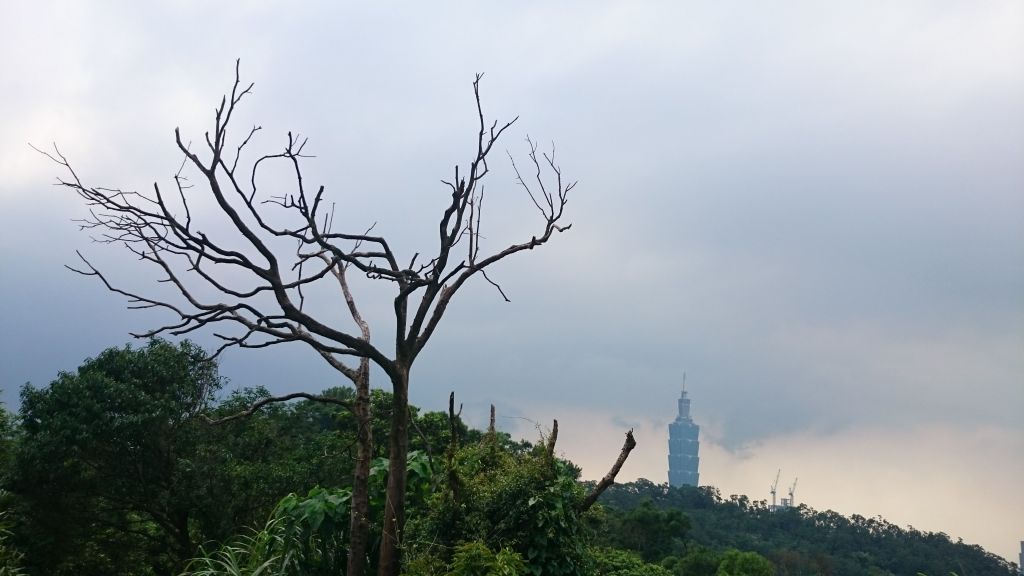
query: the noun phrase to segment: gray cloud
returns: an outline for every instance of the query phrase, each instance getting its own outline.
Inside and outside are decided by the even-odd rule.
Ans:
[[[0,64],[0,258],[4,262],[1,382],[9,406],[23,381],[41,384],[160,318],[123,310],[125,302],[61,268],[80,247],[122,281],[147,286],[149,274],[123,255],[92,245],[69,221],[84,210],[76,200],[48,186],[56,170],[24,145],[57,141],[89,182],[143,189],[168,180],[180,162],[172,143],[174,126],[198,143],[239,56],[244,77],[258,83],[236,125],[263,124],[256,150],[276,150],[289,129],[311,137],[307,181],[325,183],[345,225],[360,228],[373,223],[408,254],[432,240],[431,215],[444,200],[440,181],[473,147],[472,74],[483,70],[485,111],[499,118],[522,117],[504,145],[522,155],[525,134],[556,145],[565,172],[581,181],[570,205],[574,230],[496,272],[514,301],[507,305],[485,284],[473,285],[454,306],[414,372],[413,401],[439,410],[453,388],[482,424],[489,402],[509,417],[539,420],[579,410],[613,411],[622,422],[670,421],[684,370],[707,440],[754,459],[763,439],[919,425],[1024,435],[1018,409],[1024,402],[1024,91],[1024,9],[1016,2],[956,3],[664,3],[469,6],[441,15],[433,5],[351,7],[254,3],[228,9],[185,1],[156,7],[124,2],[89,7],[40,2],[18,7],[0,25],[0,50],[25,55]],[[265,385],[279,391],[339,384],[339,378],[302,347],[227,354],[222,369],[236,385]],[[531,207],[515,187],[509,167],[498,162],[490,183],[488,242],[496,245],[532,234]],[[380,343],[387,340],[387,297],[359,286]],[[341,316],[327,294],[322,314]]]

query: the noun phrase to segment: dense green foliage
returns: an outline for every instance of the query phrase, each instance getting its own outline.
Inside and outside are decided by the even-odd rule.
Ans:
[[[729,550],[724,554],[716,572],[716,576],[773,576],[775,570],[771,562],[754,552],[744,552],[736,550]]]
[[[339,487],[350,483],[354,437],[353,415],[337,406],[308,402],[269,405],[251,417],[212,426],[198,416],[204,412],[215,418],[237,413],[268,393],[264,390],[239,390],[218,403],[212,398],[221,385],[215,364],[204,361],[205,353],[187,342],[177,346],[156,339],[144,348],[110,348],[72,373],[62,373],[46,388],[25,387],[22,392],[20,437],[15,444],[12,431],[3,432],[0,458],[5,464],[4,485],[17,496],[12,504],[18,520],[15,542],[27,555],[27,567],[35,574],[175,574],[203,543],[227,541],[247,527],[261,525],[280,499],[291,492],[305,493],[316,486]],[[374,394],[375,426],[385,430],[390,396],[379,392]],[[354,393],[348,388],[327,389],[323,394],[347,400]]]
[[[527,573],[527,567],[520,554],[505,548],[496,553],[492,551],[484,544],[478,541],[474,541],[459,545],[455,550],[449,573],[461,576],[519,576]]]
[[[204,352],[186,342],[178,347],[156,340],[144,349],[108,349],[72,373],[64,372],[46,389],[25,386],[21,393],[21,437],[15,451],[9,486],[20,498],[30,568],[39,573],[58,574],[119,573],[127,566],[146,567],[146,572],[167,574],[193,553],[191,525],[204,522],[203,514],[215,505],[204,485],[204,465],[193,458],[200,435],[194,416],[208,408],[209,397],[221,386],[215,365],[203,361]]]
[[[595,576],[672,576],[673,572],[659,565],[645,563],[637,553],[613,548],[594,548],[591,552],[593,556],[594,572]]]
[[[355,418],[339,405],[303,401],[268,405],[253,415],[212,426],[206,419],[236,414],[267,395],[266,390],[238,390],[218,400],[222,381],[203,351],[188,342],[174,345],[156,339],[142,348],[110,348],[72,372],[62,373],[46,388],[24,387],[18,419],[0,407],[0,576],[94,574],[245,576],[323,576],[343,573],[347,558]],[[411,407],[413,451],[408,456],[407,527],[401,537],[405,572],[411,576],[665,576],[876,575],[957,574],[1011,576],[1011,565],[977,547],[951,542],[947,536],[900,528],[885,521],[798,508],[775,511],[741,496],[723,500],[713,487],[674,489],[643,480],[610,488],[595,507],[584,510],[584,494],[591,486],[578,481],[578,468],[552,455],[549,445],[514,442],[503,432],[481,433],[439,411],[422,414]],[[371,401],[376,445],[370,477],[370,574],[381,542],[388,466],[382,447],[392,405],[390,394],[374,390]],[[349,388],[331,388],[322,394],[345,402],[354,396]]]
[[[22,567],[24,554],[19,550],[9,541],[12,535],[11,528],[11,523],[8,512],[5,510],[0,513],[0,576],[19,576],[26,573]],[[0,499],[6,500],[6,494],[0,494]]]
[[[577,470],[569,464],[551,456],[541,446],[530,450],[511,450],[494,434],[462,448],[450,448],[445,465],[445,481],[432,497],[426,509],[420,515],[411,517],[407,532],[410,557],[431,557],[430,565],[450,564],[453,560],[452,552],[462,544],[475,542],[492,551],[512,550],[525,560],[529,574],[571,575],[586,574],[587,562],[585,527],[579,510],[584,494],[576,478]]]
[[[346,532],[348,528],[348,505],[351,495],[350,490],[314,488],[304,497],[291,494],[284,498],[273,511],[269,520],[263,528],[239,537],[208,552],[204,550],[186,566],[186,573],[195,576],[277,575],[282,576],[329,576],[342,573],[346,564]]]
[[[677,509],[658,509],[651,500],[644,500],[637,507],[619,514],[610,514],[606,533],[607,543],[612,546],[637,552],[645,562],[657,562],[667,557],[685,554],[686,536],[690,528],[689,518]]]

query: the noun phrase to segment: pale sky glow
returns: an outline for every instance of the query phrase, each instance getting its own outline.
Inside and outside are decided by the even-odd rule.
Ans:
[[[70,220],[84,214],[79,199],[51,185],[59,170],[26,146],[57,143],[88,184],[139,189],[169,183],[180,162],[172,130],[199,143],[241,57],[243,78],[257,85],[239,112],[235,135],[261,124],[253,153],[279,151],[289,130],[310,137],[306,181],[326,185],[340,224],[361,230],[373,223],[408,256],[431,241],[453,166],[466,163],[475,143],[472,75],[484,71],[484,110],[494,119],[521,118],[501,144],[488,184],[487,246],[527,239],[538,228],[533,207],[515,186],[503,150],[523,158],[526,135],[556,146],[561,167],[579,184],[569,202],[572,231],[494,271],[513,301],[509,305],[482,281],[462,293],[413,371],[412,401],[439,410],[453,389],[479,425],[493,402],[511,431],[533,438],[533,424],[559,418],[561,451],[598,478],[616,455],[625,429],[634,425],[640,443],[623,474],[665,482],[667,433],[684,372],[703,439],[701,482],[763,500],[778,467],[785,478],[800,477],[797,499],[819,509],[875,516],[960,538],[1012,559],[1024,534],[1024,89],[1024,4],[1016,1],[798,2],[531,2],[503,5],[289,3],[266,0],[238,7],[202,2],[20,2],[4,8],[0,26],[0,223],[0,312],[8,323],[0,340],[0,386],[9,409],[26,380],[41,386],[107,347],[127,343],[129,331],[157,326],[161,316],[125,310],[125,301],[63,268],[81,250],[123,284],[147,290],[154,274],[123,251],[91,244]],[[343,383],[313,352],[297,347],[227,353],[221,370],[237,386],[263,385],[277,392],[318,389]],[[387,340],[388,299],[367,282],[355,286],[380,343]],[[324,301],[322,315],[340,318],[340,302]]]

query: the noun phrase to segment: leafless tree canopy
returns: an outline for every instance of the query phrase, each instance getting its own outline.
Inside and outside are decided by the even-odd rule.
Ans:
[[[100,241],[121,244],[141,259],[161,268],[164,282],[172,284],[183,298],[174,302],[120,288],[80,254],[84,265],[73,270],[97,277],[111,290],[129,298],[133,308],[162,308],[173,312],[177,320],[136,336],[183,335],[207,326],[231,323],[244,327],[240,333],[214,332],[224,341],[218,352],[229,346],[256,348],[287,341],[305,341],[330,359],[346,356],[368,357],[387,371],[393,359],[361,337],[329,325],[303,310],[303,288],[331,275],[344,285],[344,272],[350,268],[395,285],[396,354],[411,360],[432,336],[454,293],[477,272],[487,278],[487,268],[507,256],[546,243],[554,233],[569,229],[562,217],[573,182],[565,181],[552,153],[542,154],[531,140],[528,155],[529,173],[512,161],[519,184],[540,215],[540,227],[537,235],[493,253],[482,253],[480,242],[484,196],[481,182],[489,173],[488,159],[496,142],[513,123],[486,122],[480,102],[480,74],[473,83],[479,121],[476,155],[466,167],[455,166],[454,179],[444,182],[451,197],[438,222],[438,246],[429,258],[400,259],[386,239],[366,230],[355,232],[336,231],[332,225],[334,205],[326,200],[324,187],[310,188],[303,178],[301,166],[307,141],[289,135],[283,151],[258,157],[246,166],[243,153],[260,128],[255,126],[237,143],[230,142],[228,127],[239,103],[253,88],[240,82],[238,67],[231,93],[217,106],[213,131],[205,134],[203,150],[193,150],[176,129],[176,143],[184,158],[170,193],[155,183],[151,193],[87,186],[56,147],[48,156],[66,168],[69,176],[58,183],[76,191],[90,208],[90,215],[79,223]],[[210,194],[244,242],[240,246],[214,233],[200,230],[193,221],[194,194]],[[286,162],[295,175],[292,190],[280,195],[267,195],[259,186],[260,168],[271,162]],[[294,240],[295,254],[282,254],[271,246],[273,238]],[[216,298],[192,288],[197,277],[204,287],[216,289]],[[189,167],[200,174],[201,186],[194,185],[185,173]],[[286,219],[291,226],[275,224]]]
[[[353,232],[334,229],[334,204],[326,199],[324,186],[308,189],[301,170],[306,140],[289,134],[283,150],[247,161],[245,152],[260,128],[253,127],[241,138],[229,139],[229,126],[240,102],[251,92],[253,85],[242,85],[236,63],[234,86],[216,108],[213,127],[196,151],[176,129],[175,140],[183,159],[169,192],[156,183],[150,193],[86,185],[56,146],[44,154],[67,170],[59,184],[75,191],[91,210],[79,224],[98,241],[120,245],[161,271],[161,282],[171,285],[177,297],[152,296],[116,284],[80,253],[82,264],[71,270],[100,279],[107,288],[128,298],[132,307],[170,310],[173,321],[135,336],[182,335],[208,327],[223,341],[215,355],[230,347],[261,348],[285,342],[305,342],[356,385],[357,395],[353,409],[361,423],[369,423],[368,396],[369,361],[379,365],[390,379],[394,396],[388,444],[389,470],[379,567],[381,574],[397,576],[404,506],[409,426],[407,409],[409,376],[413,362],[434,333],[456,291],[478,273],[507,300],[501,287],[487,276],[491,266],[506,257],[547,243],[555,234],[571,227],[562,221],[568,195],[576,183],[564,180],[553,151],[544,155],[529,138],[528,162],[522,170],[509,154],[518,183],[540,216],[537,234],[492,253],[481,249],[484,197],[482,182],[489,172],[488,158],[500,137],[514,122],[486,121],[481,104],[479,74],[473,84],[478,121],[475,154],[465,166],[455,166],[453,179],[443,182],[450,199],[437,220],[437,245],[424,256],[399,257],[386,238],[373,234],[373,226]],[[357,307],[346,275],[354,270],[392,287],[395,348],[386,352],[370,341],[370,329]],[[336,282],[358,331],[338,327],[305,309],[305,290],[320,281]],[[271,164],[286,167],[292,178],[286,192],[268,193],[260,183]],[[217,213],[230,224],[203,231],[197,203],[213,201]],[[359,557],[356,534],[365,539],[367,527],[356,506],[367,495],[353,491],[353,558]],[[365,469],[357,467],[354,486],[365,488]],[[368,435],[359,439],[365,456],[372,440]],[[311,396],[298,393],[267,401]],[[362,568],[350,564],[349,573],[362,574]],[[358,367],[345,360],[359,359]]]

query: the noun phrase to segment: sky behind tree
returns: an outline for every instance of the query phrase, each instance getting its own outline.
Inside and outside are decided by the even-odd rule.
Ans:
[[[236,135],[262,124],[252,153],[276,152],[290,129],[310,138],[306,180],[326,186],[341,225],[360,230],[372,224],[408,255],[431,243],[453,167],[474,153],[476,121],[471,81],[481,71],[484,110],[494,120],[518,117],[489,176],[486,243],[493,249],[535,233],[535,215],[502,154],[525,158],[525,136],[554,145],[565,174],[580,181],[568,204],[573,230],[495,270],[512,303],[481,281],[459,296],[412,374],[412,401],[439,410],[452,389],[482,425],[493,402],[506,429],[530,438],[558,417],[561,449],[592,478],[602,475],[631,426],[640,444],[622,474],[665,482],[667,437],[684,373],[702,435],[701,481],[762,500],[780,467],[784,478],[800,476],[797,501],[950,534],[1012,558],[1024,531],[1024,418],[1024,5],[1018,2],[587,2],[447,5],[248,2],[242,7],[183,1],[162,3],[13,3],[0,21],[0,47],[8,56],[0,65],[0,260],[3,264],[0,385],[9,408],[26,380],[38,385],[167,318],[125,309],[125,300],[64,269],[79,250],[125,285],[154,290],[155,274],[123,251],[93,244],[72,223],[85,209],[68,191],[50,186],[60,170],[26,146],[57,143],[88,184],[144,190],[169,183],[180,163],[172,131],[199,143],[240,57],[243,80],[257,83],[236,121]],[[221,370],[237,386],[265,386],[278,393],[343,384],[311,350],[290,347],[225,354]],[[388,337],[389,297],[358,281],[354,287],[381,343]],[[323,299],[322,315],[342,320],[341,302]]]

